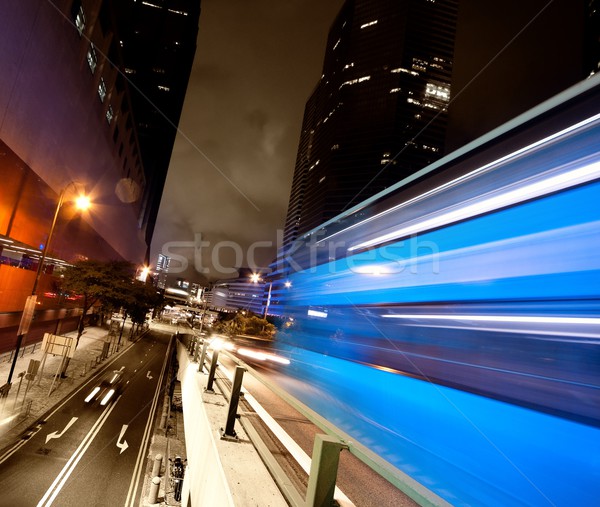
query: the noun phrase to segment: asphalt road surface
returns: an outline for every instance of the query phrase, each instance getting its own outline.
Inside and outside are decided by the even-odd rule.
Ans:
[[[29,437],[18,442],[0,457],[0,478],[1,504],[15,507],[56,505],[61,507],[118,505],[123,506],[138,505],[147,446],[151,435],[155,406],[161,386],[169,335],[150,332],[120,355],[106,364],[104,368],[54,409],[35,429]],[[91,405],[83,401],[106,371],[121,369],[125,371],[123,389],[104,407],[97,402]]]

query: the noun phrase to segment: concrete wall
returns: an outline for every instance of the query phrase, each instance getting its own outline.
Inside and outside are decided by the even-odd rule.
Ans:
[[[229,401],[220,391],[216,381],[213,385],[214,393],[204,392],[208,376],[198,371],[198,363],[191,362],[186,348],[178,341],[177,355],[179,363],[178,379],[181,381],[186,449],[188,464],[183,490],[182,505],[188,505],[186,495],[189,489],[192,506],[252,506],[289,507],[250,439],[239,422],[235,424],[236,439],[221,439],[221,429],[226,426]]]
[[[215,433],[208,416],[205,405],[202,400],[206,377],[198,373],[198,363],[192,363],[185,348],[178,342],[177,356],[179,363],[178,379],[181,383],[184,412],[185,441],[188,460],[188,467],[185,478],[184,493],[189,490],[192,505],[234,506],[234,504],[223,469],[216,443],[219,436]],[[182,500],[182,506],[187,504]]]

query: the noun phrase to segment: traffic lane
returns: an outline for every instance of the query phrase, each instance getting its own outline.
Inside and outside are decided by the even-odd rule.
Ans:
[[[21,442],[18,450],[2,463],[0,474],[0,486],[5,493],[3,503],[19,505],[35,505],[48,489],[75,452],[109,408],[91,409],[83,401],[97,380],[93,377],[84,384],[38,427],[38,431],[25,442]],[[123,355],[108,364],[106,370],[128,366],[132,370],[148,362],[148,352],[156,342],[162,342],[161,346],[156,348],[154,355],[157,365],[164,357],[167,339],[139,341]]]
[[[166,343],[153,342],[142,353],[132,357],[128,368],[135,370],[130,378],[128,386],[116,402],[116,407],[82,459],[76,471],[62,489],[57,499],[58,504],[62,506],[79,506],[83,497],[86,505],[124,505],[131,489],[138,459],[144,460],[141,466],[145,466],[145,452],[140,457],[140,448],[145,444],[146,428],[150,421],[150,411],[156,391],[160,388],[158,384],[166,353]],[[141,492],[141,486],[136,489]]]
[[[350,453],[341,452],[337,480],[337,485],[348,498],[358,507],[417,507],[418,504]],[[315,435],[324,432],[250,374],[245,374],[243,385],[301,448],[310,456],[312,455]],[[249,358],[245,355],[238,358],[244,361],[272,384],[285,390],[285,386],[299,381],[285,375],[285,366],[275,362]],[[232,368],[235,363],[223,355],[218,358],[227,368]],[[259,346],[253,347],[273,354],[274,350],[269,345]],[[310,385],[300,384],[302,389],[311,390]]]
[[[61,471],[69,461],[79,446],[89,434],[101,415],[109,410],[108,406],[99,414],[92,414],[80,413],[75,417],[70,410],[58,413],[46,424],[41,424],[38,431],[15,453],[2,463],[0,475],[0,487],[2,492],[2,505],[36,505],[48,490]]]

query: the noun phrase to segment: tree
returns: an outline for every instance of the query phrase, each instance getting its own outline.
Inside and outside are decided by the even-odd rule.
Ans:
[[[85,316],[94,305],[101,305],[105,308],[120,308],[127,298],[128,288],[135,273],[134,265],[125,261],[113,261],[105,262],[93,260],[85,260],[77,262],[66,270],[62,278],[62,286],[63,290],[82,296],[83,311],[78,325],[77,346],[85,326]]]
[[[257,316],[251,313],[247,314],[244,312],[237,312],[233,318],[227,319],[223,318],[217,322],[213,328],[216,332],[227,334],[231,336],[238,334],[242,334],[272,338],[276,330],[274,325],[270,323],[265,319]]]
[[[126,289],[125,293],[125,297],[122,305],[125,309],[126,313],[131,317],[133,323],[139,326],[144,323],[148,312],[154,308],[161,305],[164,299],[163,295],[156,290],[152,285],[137,280],[133,280]]]

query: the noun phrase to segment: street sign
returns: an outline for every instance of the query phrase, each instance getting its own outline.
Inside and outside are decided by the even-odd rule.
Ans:
[[[30,295],[27,299],[25,305],[22,315],[20,325],[17,334],[18,336],[27,334],[31,323],[33,319],[34,312],[36,304],[37,296],[35,295]]]

